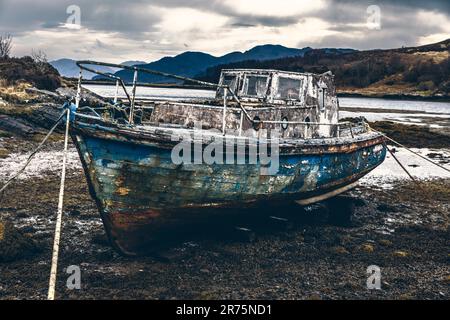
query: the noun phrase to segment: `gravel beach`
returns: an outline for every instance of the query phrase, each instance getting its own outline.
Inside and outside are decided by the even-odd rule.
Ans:
[[[82,171],[72,148],[67,179],[63,227],[56,298],[63,299],[449,299],[450,273],[450,235],[448,231],[450,190],[450,179],[432,175],[436,172],[428,172],[419,186],[403,178],[397,169],[389,176],[389,164],[364,179],[359,187],[344,195],[324,203],[303,208],[294,203],[288,203],[281,207],[269,204],[237,210],[225,209],[215,211],[214,219],[200,219],[164,239],[165,246],[151,257],[126,258],[119,255],[110,247],[94,202],[90,198]],[[28,172],[8,189],[1,199],[0,214],[3,226],[0,235],[0,244],[8,246],[7,250],[0,248],[0,299],[46,299],[59,183],[59,153],[62,142],[53,142],[40,153]],[[69,276],[64,270],[71,265],[79,266],[81,271],[81,290],[69,290],[65,284]],[[381,268],[381,290],[367,290],[367,268],[373,264]],[[18,167],[12,161],[3,162],[0,176],[2,181]],[[20,150],[21,139],[2,139],[4,145],[16,142],[10,149]],[[411,169],[423,168],[415,173],[427,173],[427,166],[414,160]],[[448,163],[448,153],[438,153],[437,159],[443,164]],[[13,236],[15,246],[10,246],[7,238]],[[20,163],[25,157],[13,154]],[[433,156],[430,150],[424,151]]]

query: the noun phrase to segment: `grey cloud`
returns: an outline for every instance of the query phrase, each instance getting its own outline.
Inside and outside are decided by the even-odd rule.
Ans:
[[[334,2],[338,2],[344,4],[369,6],[370,5],[387,5],[411,9],[415,10],[420,9],[441,12],[447,14],[445,15],[450,15],[450,1],[446,0],[358,0],[333,0]]]
[[[331,24],[330,30],[337,31],[338,34],[322,38],[318,45],[324,47],[348,47],[360,49],[389,48],[405,46],[416,45],[419,38],[427,35],[439,33],[450,33],[442,26],[430,24],[430,21],[421,21],[417,16],[418,10],[426,10],[428,6],[422,5],[418,2],[396,1],[348,1],[347,0],[332,3],[334,9],[324,11],[321,16]],[[376,4],[380,6],[381,12],[381,30],[371,30],[366,27],[367,18],[367,6]],[[444,13],[444,11],[435,8],[439,8],[442,9],[449,6],[442,3],[441,6],[431,7],[436,9],[435,12]],[[364,37],[356,37],[362,32]],[[306,44],[300,40],[299,46]]]
[[[228,17],[230,21],[224,29],[264,26],[276,28],[298,23],[307,17],[319,18],[329,23],[331,31],[336,31],[335,35],[322,38],[320,42],[314,43],[303,42],[299,33],[299,47],[310,46],[335,47],[351,47],[359,49],[397,47],[403,45],[414,45],[420,37],[438,33],[450,33],[442,28],[427,21],[419,21],[416,16],[418,10],[430,10],[450,16],[450,1],[426,0],[358,0],[328,0],[325,8],[302,15],[295,15],[284,17],[269,15],[244,14],[218,0],[131,0],[127,1],[115,0],[0,0],[0,33],[11,32],[16,38],[36,30],[61,31],[60,26],[65,23],[68,16],[66,10],[69,5],[75,4],[81,7],[81,24],[93,33],[100,32],[116,34],[118,38],[130,40],[125,47],[118,43],[113,47],[118,52],[133,51],[133,46],[160,52],[176,54],[186,49],[182,44],[161,45],[160,41],[164,35],[164,30],[158,30],[157,25],[163,18],[151,10],[151,6],[163,8],[192,8]],[[382,30],[368,30],[364,27],[367,17],[366,9],[370,5],[380,5],[382,12]],[[90,53],[103,52],[113,48],[111,44],[97,42],[89,47],[75,46],[79,53]],[[191,30],[183,41],[187,43],[191,40],[208,37],[211,33],[203,33],[199,30]],[[365,38],[359,38],[352,36],[364,31]],[[144,44],[142,40],[153,40],[148,44]]]
[[[149,5],[153,2],[137,1],[128,1],[126,2],[114,0],[108,1],[104,0],[98,1],[80,0],[76,1],[72,0],[63,0],[59,1],[49,0],[42,0],[38,1],[28,0],[3,0],[0,6],[0,30],[17,33],[45,28],[55,28],[65,23],[69,15],[66,11],[69,6],[74,4],[79,6],[81,10],[81,25],[93,30],[110,32],[129,33],[149,32],[155,24],[159,22],[160,18],[150,10]]]
[[[281,27],[298,23],[301,20],[300,17],[295,16],[291,17],[282,17],[260,16],[255,16],[250,15],[246,16],[240,16],[232,19],[231,26],[236,26],[247,27],[262,26]]]

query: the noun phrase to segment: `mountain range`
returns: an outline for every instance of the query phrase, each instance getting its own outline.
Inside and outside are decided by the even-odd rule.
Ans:
[[[157,61],[146,64],[139,65],[138,67],[175,74],[188,77],[193,77],[205,71],[211,67],[222,64],[252,60],[264,61],[269,60],[288,57],[302,56],[311,49],[310,47],[301,49],[289,48],[279,45],[261,45],[244,52],[234,52],[218,57],[205,53],[188,51],[173,57],[165,57]],[[165,83],[176,82],[175,80],[149,74],[139,74],[139,82]],[[129,83],[133,78],[133,72],[128,70],[121,70],[114,73]],[[102,79],[102,76],[97,76],[93,79]]]
[[[209,68],[195,78],[210,82],[217,83],[222,69],[248,68],[255,69],[272,69],[297,72],[323,73],[331,70],[335,76],[338,92],[342,95],[352,95],[399,98],[407,97],[414,98],[432,97],[436,99],[450,99],[450,39],[436,43],[415,47],[405,47],[393,49],[357,51],[345,51],[330,49],[318,49],[310,50],[302,56],[282,58],[268,61],[246,61],[223,64]]]
[[[382,49],[360,51],[351,49],[335,49],[331,48],[315,49],[308,47],[301,49],[289,48],[278,45],[266,45],[258,46],[244,52],[234,52],[218,57],[202,52],[185,52],[173,57],[165,57],[157,61],[149,63],[143,63],[138,61],[126,62],[127,65],[136,65],[140,67],[198,79],[210,82],[217,82],[222,69],[244,68],[263,69],[275,69],[288,71],[322,73],[330,70],[335,74],[337,87],[340,94],[382,97],[429,97],[447,99],[450,95],[450,39],[436,43],[415,47],[406,47],[391,49]],[[73,60],[63,59],[51,63],[63,75],[71,77],[78,77],[78,71]],[[169,83],[175,80],[149,74],[140,73],[138,81],[152,83]],[[102,71],[114,73],[119,76],[127,82],[131,82],[133,78],[133,72],[128,70],[120,70],[107,68]],[[103,76],[95,76],[94,79],[101,80]]]
[[[166,72],[188,77],[193,77],[205,72],[208,68],[223,64],[247,61],[264,61],[292,57],[302,57],[306,53],[314,49],[307,47],[301,49],[290,48],[279,45],[265,45],[257,46],[245,52],[232,52],[222,56],[218,57],[202,52],[196,52],[188,51],[173,57],[164,57],[160,60],[148,63],[137,61],[129,61],[122,64],[128,65],[138,65],[139,67]],[[79,70],[74,60],[70,59],[58,59],[49,63],[58,70],[62,76],[69,77],[78,77]],[[133,81],[133,72],[128,70],[122,70],[106,67],[97,67],[97,70],[106,73],[114,73],[127,82]],[[139,82],[170,82],[173,80],[162,77],[149,74],[140,74]],[[85,80],[92,78],[98,80],[105,78],[85,71],[84,76]],[[354,51],[350,49],[339,49],[343,52]]]
[[[64,58],[48,62],[56,69],[57,69],[61,76],[69,78],[78,78],[79,74],[79,69],[76,64],[76,60],[65,58]],[[106,73],[114,73],[120,70],[116,68],[97,66],[93,69]],[[121,64],[125,65],[130,66],[138,64],[146,64],[142,61],[126,61]],[[90,72],[84,71],[83,76],[84,79],[92,79],[96,74]]]

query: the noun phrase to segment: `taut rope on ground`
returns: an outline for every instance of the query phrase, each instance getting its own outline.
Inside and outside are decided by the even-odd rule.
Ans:
[[[67,155],[70,119],[70,110],[68,107],[67,111],[66,124],[64,146],[63,158],[61,179],[59,195],[58,207],[54,241],[52,257],[51,272],[49,281],[48,300],[55,300],[55,291],[57,270],[59,250],[60,239],[62,220],[64,193],[66,170]]]
[[[385,134],[372,128],[366,123],[369,129],[374,132],[378,133],[382,135],[387,139],[400,147],[401,147],[412,153],[421,158],[448,172],[450,172],[450,169],[447,168],[442,165],[431,160],[426,157],[425,157],[414,151],[402,144],[389,137]]]
[[[50,130],[45,137],[38,146],[30,155],[27,159],[27,160],[20,170],[14,175],[10,178],[8,180],[2,187],[0,190],[0,197],[5,189],[9,186],[9,184],[19,176],[27,168],[31,161],[39,150],[40,150],[51,135],[58,126],[60,122],[63,118],[66,113],[65,109],[57,120],[54,125]]]

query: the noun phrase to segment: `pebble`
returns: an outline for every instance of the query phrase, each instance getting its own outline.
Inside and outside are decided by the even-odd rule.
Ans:
[[[385,239],[383,239],[379,241],[379,244],[386,247],[392,246],[393,243],[389,240]]]
[[[337,247],[336,247],[332,250],[336,253],[341,254],[347,254],[349,253],[347,249],[341,246]]]
[[[373,253],[375,250],[374,246],[372,244],[366,243],[367,244],[363,244],[361,247],[362,250],[367,253]]]
[[[404,258],[402,257],[405,257],[409,256],[409,253],[404,251],[396,251],[393,253],[394,255],[395,256]]]

